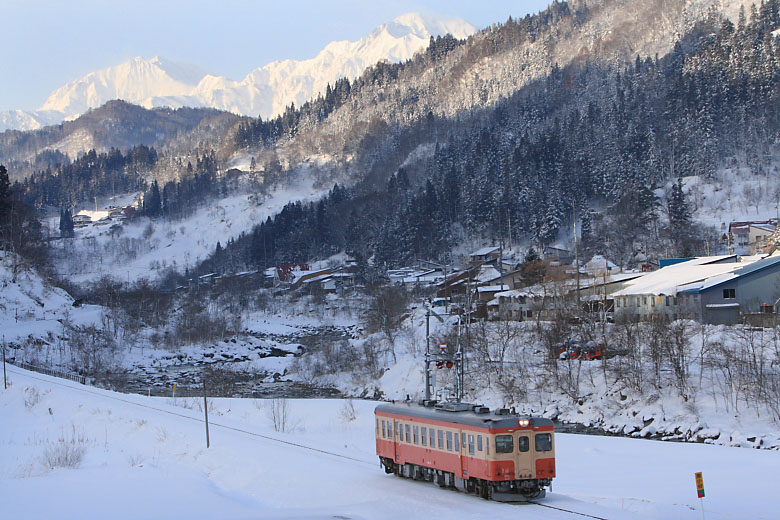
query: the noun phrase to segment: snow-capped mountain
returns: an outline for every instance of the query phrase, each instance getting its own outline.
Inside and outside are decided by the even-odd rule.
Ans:
[[[463,20],[442,18],[409,13],[378,27],[367,36],[357,41],[336,41],[329,44],[314,58],[301,61],[290,60],[276,61],[253,70],[241,81],[212,75],[194,66],[176,63],[157,56],[149,60],[138,57],[117,66],[91,73],[54,91],[38,112],[11,111],[0,113],[0,131],[9,128],[28,130],[74,118],[113,99],[120,99],[149,108],[168,106],[176,108],[181,106],[210,107],[246,115],[268,118],[280,113],[291,103],[299,105],[324,91],[327,85],[342,77],[355,78],[366,68],[381,60],[402,61],[412,57],[414,53],[426,47],[430,37],[449,33],[458,38],[464,38],[474,33],[476,28]]]

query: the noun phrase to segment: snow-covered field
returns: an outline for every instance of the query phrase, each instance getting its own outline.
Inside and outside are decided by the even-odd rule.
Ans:
[[[4,518],[161,518],[170,519],[224,518],[305,519],[334,518],[506,518],[553,519],[576,518],[570,513],[532,505],[512,505],[493,503],[430,485],[385,475],[374,456],[372,401],[354,401],[355,419],[350,421],[346,400],[289,401],[287,433],[274,431],[268,403],[259,400],[215,399],[209,405],[211,447],[206,449],[201,399],[154,398],[117,394],[9,367],[9,388],[0,392],[0,493]],[[648,518],[671,519],[700,519],[700,503],[696,496],[694,472],[703,471],[707,496],[703,502],[707,519],[776,519],[776,477],[780,468],[779,452],[617,438],[558,434],[558,476],[544,504],[609,519]],[[70,467],[56,467],[57,458],[74,460]]]

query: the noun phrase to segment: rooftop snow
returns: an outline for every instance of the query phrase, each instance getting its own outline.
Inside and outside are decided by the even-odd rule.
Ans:
[[[701,289],[702,284],[714,277],[722,278],[729,275],[751,263],[749,260],[736,263],[713,263],[718,258],[726,259],[727,257],[701,257],[677,264],[672,265],[646,275],[628,283],[627,287],[613,294],[616,296],[621,296],[641,294],[674,295],[684,290],[688,291]]]
[[[471,252],[471,256],[484,256],[499,250],[499,247],[490,246],[488,247],[484,247],[472,253]]]

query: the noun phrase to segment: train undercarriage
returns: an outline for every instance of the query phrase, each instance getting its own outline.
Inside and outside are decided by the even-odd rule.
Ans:
[[[493,482],[482,479],[474,478],[465,479],[458,477],[453,473],[413,464],[397,464],[391,458],[380,457],[380,464],[388,474],[392,473],[399,477],[435,483],[440,487],[459,490],[479,496],[485,499],[503,502],[524,502],[544,497],[546,493],[544,489],[552,483],[549,479],[531,479]]]

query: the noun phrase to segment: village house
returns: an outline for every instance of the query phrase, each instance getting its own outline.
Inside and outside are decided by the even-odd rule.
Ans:
[[[480,265],[486,263],[494,262],[498,260],[500,255],[500,248],[496,246],[488,246],[490,247],[485,247],[473,252],[469,256],[469,261],[470,265]]]
[[[733,324],[742,322],[749,314],[769,311],[774,313],[780,290],[780,256],[762,257],[740,257],[736,255],[695,258],[664,267],[630,283],[627,287],[614,294],[616,317],[645,320],[660,316],[670,319],[688,318],[711,324]]]
[[[732,325],[745,321],[748,316],[756,314],[771,315],[777,313],[777,305],[780,300],[780,254],[742,265],[733,271],[709,278],[698,284],[690,284],[678,293],[679,304],[689,316],[693,317],[704,323]]]
[[[91,223],[92,219],[90,215],[80,213],[72,216],[72,220],[75,228],[80,228],[85,227]]]
[[[488,303],[488,316],[494,319],[505,319],[518,321],[537,318],[550,319],[564,311],[577,309],[577,280],[569,278],[528,287],[515,289],[497,293],[495,298]],[[626,287],[629,282],[644,275],[642,272],[628,272],[626,273],[615,273],[608,276],[585,277],[580,280],[579,299],[582,310],[597,319],[611,318],[614,304],[612,294]]]
[[[763,221],[752,221],[730,222],[728,232],[728,241],[733,253],[745,255],[753,255],[766,252],[768,243],[767,240],[777,229],[777,219],[770,219]]]

